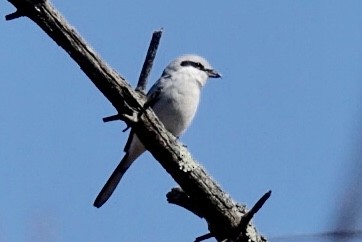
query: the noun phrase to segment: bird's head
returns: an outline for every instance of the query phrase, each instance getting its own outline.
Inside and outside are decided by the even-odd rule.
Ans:
[[[214,70],[208,62],[207,60],[200,56],[196,55],[184,55],[175,59],[165,68],[164,73],[166,75],[173,73],[181,73],[195,77],[199,81],[201,86],[204,86],[208,78],[220,78],[221,74]]]

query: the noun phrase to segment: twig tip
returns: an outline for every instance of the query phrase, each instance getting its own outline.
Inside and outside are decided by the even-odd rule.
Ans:
[[[24,15],[18,10],[14,12],[5,16],[5,20],[8,21],[13,20],[17,18],[23,17]]]

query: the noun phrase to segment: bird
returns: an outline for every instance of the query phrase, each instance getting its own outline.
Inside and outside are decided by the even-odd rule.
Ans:
[[[151,88],[147,94],[147,101],[160,121],[162,122],[166,129],[176,137],[178,137],[184,133],[191,123],[195,115],[198,108],[201,92],[206,83],[209,78],[220,78],[221,74],[214,70],[206,59],[198,55],[191,54],[187,54],[174,59],[166,67],[160,77]],[[140,155],[146,151],[144,146],[132,129],[131,130],[124,149],[125,155],[109,178],[96,198],[93,205],[99,209],[111,196],[125,173],[132,164]]]

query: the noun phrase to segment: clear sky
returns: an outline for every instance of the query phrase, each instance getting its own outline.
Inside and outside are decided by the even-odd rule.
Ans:
[[[137,80],[152,32],[163,26],[164,32],[150,80],[150,86],[158,78],[170,60],[184,53],[195,53],[206,57],[223,75],[223,79],[211,80],[205,87],[197,116],[186,134],[181,138],[194,156],[235,200],[251,205],[270,188],[273,192],[272,196],[254,220],[259,231],[267,237],[314,233],[333,229],[335,219],[351,194],[357,192],[348,183],[360,137],[362,113],[362,1],[303,0],[289,1],[177,1],[88,1],[84,0],[68,1],[53,0],[54,5],[106,61],[134,86]],[[8,1],[0,1],[0,44],[0,195],[0,241],[52,241],[158,241],[190,241],[207,232],[206,222],[178,207],[167,204],[165,195],[176,183],[149,154],[143,155],[129,171],[108,203],[99,210],[91,206],[95,197],[122,156],[127,134],[121,131],[126,127],[122,122],[102,123],[102,117],[113,114],[115,110],[63,50],[59,47],[32,22],[24,17],[7,23],[3,17],[15,10]],[[361,215],[357,227],[362,228]]]

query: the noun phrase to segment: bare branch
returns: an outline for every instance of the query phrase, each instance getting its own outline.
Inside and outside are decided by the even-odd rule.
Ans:
[[[162,36],[162,28],[161,30],[155,31],[152,36],[150,43],[142,69],[140,75],[136,89],[136,91],[141,92],[139,93],[145,94],[146,84],[147,86],[147,80],[153,65],[153,64],[157,51],[161,36]],[[103,122],[109,122],[114,121],[123,120],[121,115],[117,114],[116,115],[108,116],[103,118]],[[131,126],[127,126],[126,131]]]
[[[248,212],[243,215],[241,219],[237,229],[235,231],[235,238],[229,239],[225,241],[229,242],[242,241],[248,239],[248,232],[247,234],[248,225],[253,217],[261,208],[270,197],[271,195],[271,190],[268,191],[268,192],[264,194]]]
[[[114,115],[113,115],[105,117],[101,120],[103,120],[103,122],[108,122],[121,120],[121,116],[118,114]]]
[[[23,17],[23,15],[20,11],[16,11],[13,13],[9,14],[5,16],[6,21],[12,20],[20,17]]]
[[[56,43],[68,53],[95,85],[112,104],[127,124],[131,126],[144,145],[181,187],[201,210],[212,234],[219,241],[229,238],[237,228],[245,211],[239,208],[237,203],[232,200],[229,195],[222,191],[219,185],[208,176],[205,170],[195,161],[187,150],[173,135],[168,132],[157,118],[151,109],[144,110],[145,98],[142,94],[133,90],[126,80],[111,68],[90,48],[73,27],[68,24],[58,11],[56,11],[49,1],[29,0],[7,0],[13,4],[22,15],[28,17],[47,33]],[[247,227],[252,231],[254,236],[246,237],[239,241],[264,241],[254,227]]]
[[[150,43],[144,63],[140,74],[136,90],[137,91],[144,93],[146,89],[148,77],[152,68],[154,60],[156,55],[163,29],[162,28],[159,30],[154,32]]]
[[[262,196],[252,208],[245,214],[244,215],[241,220],[239,226],[241,228],[245,228],[249,222],[250,222],[253,217],[260,209],[270,197],[272,192],[270,190]]]
[[[194,204],[190,197],[180,188],[174,188],[169,192],[168,192],[166,196],[169,203],[177,205],[182,207],[188,210],[196,215],[201,218],[205,217],[204,216],[202,211],[200,211],[200,208]]]
[[[211,238],[214,236],[210,233],[206,233],[208,234],[205,234],[196,238],[194,242],[200,242]]]

